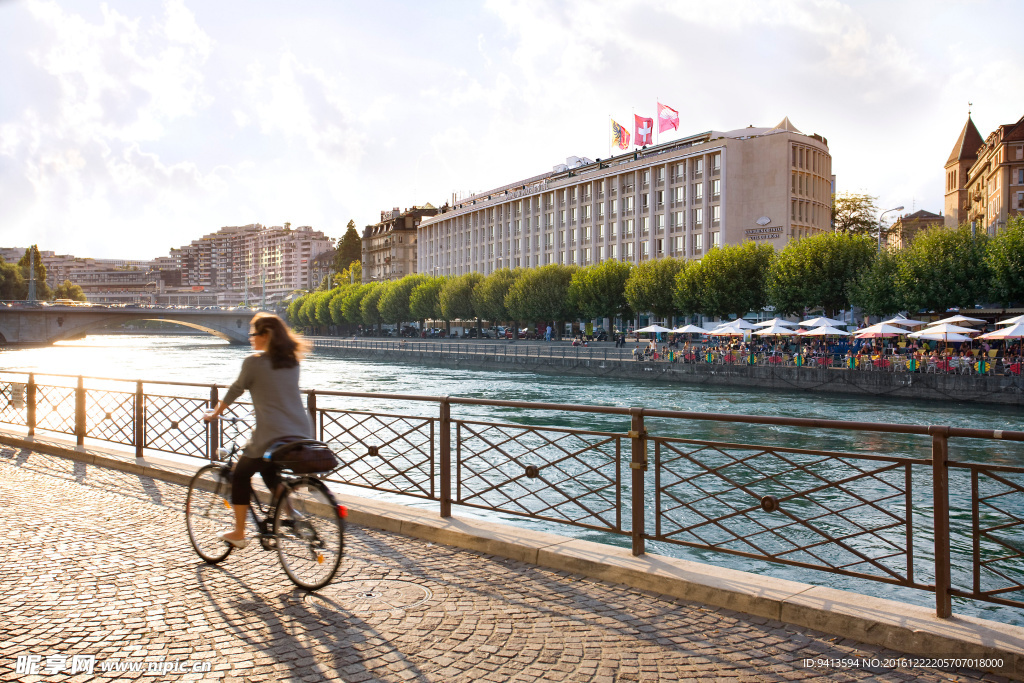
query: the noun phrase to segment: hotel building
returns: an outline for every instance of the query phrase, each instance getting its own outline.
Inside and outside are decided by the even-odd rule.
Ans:
[[[832,164],[825,138],[801,133],[786,119],[773,128],[749,128],[726,132],[710,131],[598,161],[571,157],[552,171],[465,198],[419,224],[417,242],[417,272],[434,275],[488,274],[497,268],[534,267],[555,263],[584,266],[612,259],[636,262],[665,257],[698,259],[714,246],[764,240],[780,249],[793,240],[831,230]]]
[[[983,141],[970,116],[955,145],[946,165],[946,225],[952,227],[967,222],[974,228],[993,235],[1006,226],[1009,217],[1024,213],[1024,117],[1015,123],[1001,125]]]

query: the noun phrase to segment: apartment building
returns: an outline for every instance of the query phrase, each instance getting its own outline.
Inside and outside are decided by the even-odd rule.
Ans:
[[[381,221],[364,229],[361,241],[361,254],[362,282],[397,280],[409,274],[419,272],[417,268],[417,231],[422,222],[437,214],[438,210],[429,203],[422,206],[414,206],[403,211],[397,208],[381,212]]]
[[[705,132],[604,160],[572,157],[549,172],[467,197],[420,223],[417,238],[417,272],[435,275],[458,275],[470,272],[487,274],[501,267],[533,267],[554,263],[586,266],[610,259],[637,262],[669,256],[696,260],[714,246],[764,240],[780,249],[793,240],[831,230],[832,162],[825,137],[801,133],[787,118],[774,127]]]
[[[889,230],[886,236],[886,242],[888,247],[898,250],[906,248],[910,243],[921,231],[938,226],[943,226],[945,219],[943,215],[923,210],[918,211],[900,216]]]
[[[983,140],[970,116],[956,142],[946,165],[945,225],[952,228],[964,223],[993,235],[1006,226],[1008,218],[1024,212],[1024,116],[1015,123],[1001,125]]]

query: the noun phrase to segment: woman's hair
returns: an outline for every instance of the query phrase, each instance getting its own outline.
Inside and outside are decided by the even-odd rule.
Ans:
[[[269,358],[274,369],[293,367],[297,365],[303,356],[308,350],[308,343],[290,329],[284,321],[276,315],[265,312],[258,312],[251,321],[255,334],[268,334],[268,343],[264,353]]]

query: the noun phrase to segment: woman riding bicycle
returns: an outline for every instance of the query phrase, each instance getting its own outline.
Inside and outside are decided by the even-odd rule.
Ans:
[[[280,480],[272,463],[263,457],[268,448],[277,442],[310,438],[311,424],[299,390],[299,361],[307,349],[307,344],[276,315],[260,312],[252,319],[249,337],[255,353],[244,360],[239,375],[215,409],[203,416],[206,421],[214,420],[247,389],[250,393],[255,415],[256,426],[232,473],[231,505],[235,521],[235,530],[219,537],[236,548],[244,548],[249,541],[245,537],[245,520],[252,492],[251,476],[259,472],[270,491],[277,493]]]

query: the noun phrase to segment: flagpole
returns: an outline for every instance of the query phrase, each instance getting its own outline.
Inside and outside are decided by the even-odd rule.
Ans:
[[[659,110],[660,98],[656,96],[655,119],[655,145],[659,144],[660,140],[660,112]]]
[[[606,128],[606,136],[611,131],[611,127],[612,117],[609,113],[608,120],[608,124]],[[610,158],[611,156],[611,148],[610,135],[607,139],[608,141],[608,153],[607,157]]]

